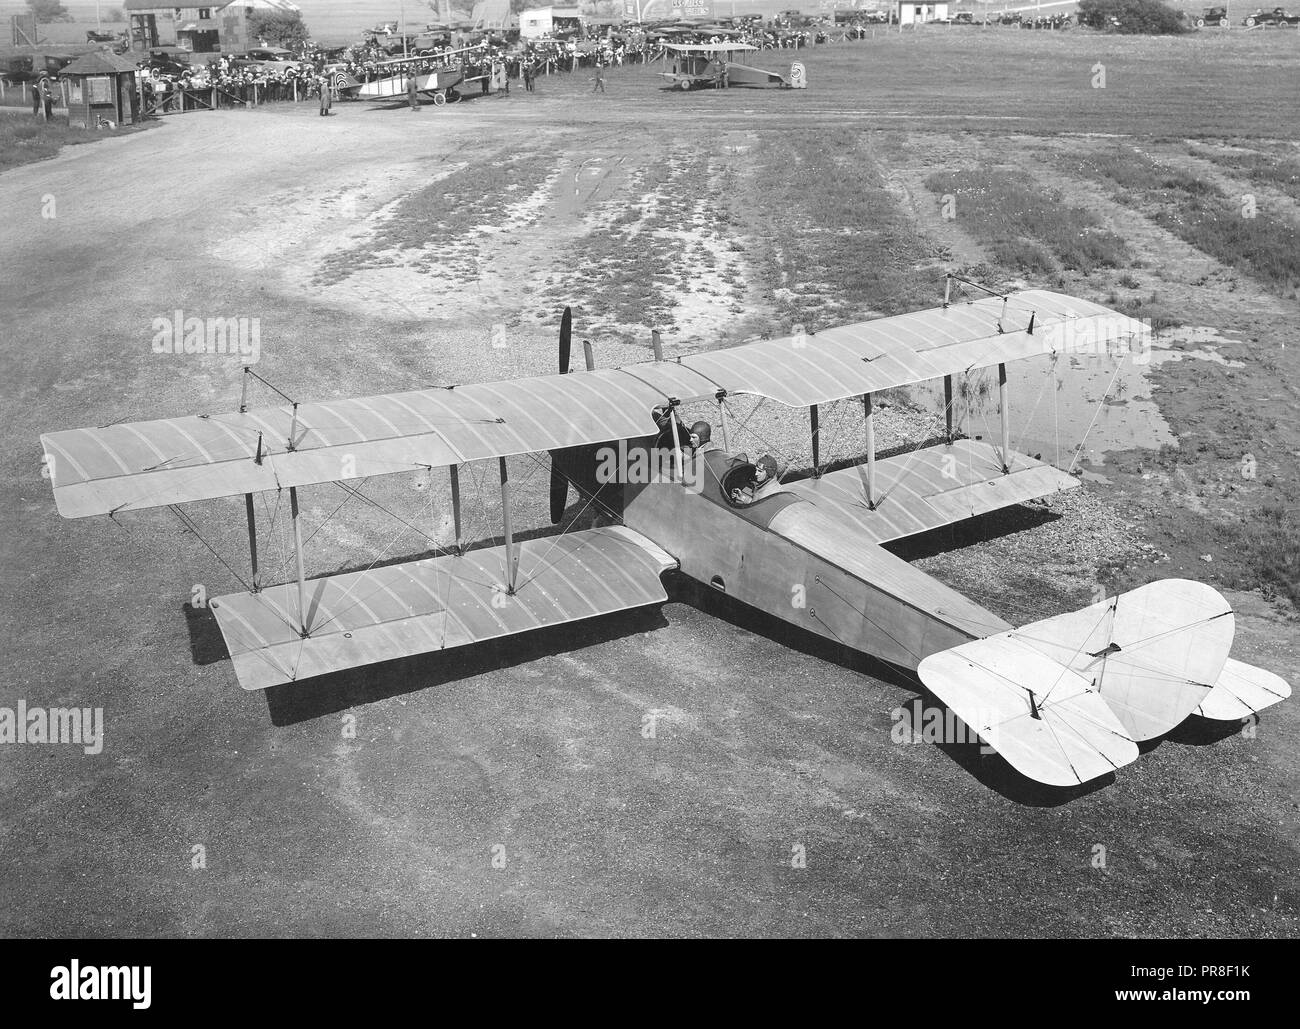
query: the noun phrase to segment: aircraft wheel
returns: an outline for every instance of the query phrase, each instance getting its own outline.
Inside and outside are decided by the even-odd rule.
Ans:
[[[441,92],[433,93],[432,101],[435,106],[444,106],[447,102],[446,96]]]
[[[691,84],[690,80],[682,80],[679,84],[679,88],[684,91],[689,91],[691,88]]]

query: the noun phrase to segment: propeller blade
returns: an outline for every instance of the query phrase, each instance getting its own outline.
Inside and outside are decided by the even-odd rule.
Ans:
[[[570,362],[572,331],[572,315],[570,306],[565,306],[561,321],[559,339],[559,374],[567,374],[570,369]]]

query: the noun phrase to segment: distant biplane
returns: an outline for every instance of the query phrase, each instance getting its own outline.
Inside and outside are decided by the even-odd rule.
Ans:
[[[807,87],[806,70],[801,61],[792,62],[789,76],[749,66],[732,60],[731,54],[755,51],[759,48],[747,44],[730,41],[704,44],[664,44],[665,51],[673,55],[671,70],[659,74],[669,81],[667,88],[690,90],[698,88],[725,88],[731,86],[773,86],[800,89]]]
[[[417,390],[376,397],[286,405],[46,433],[42,439],[58,512],[70,519],[244,496],[251,555],[252,589],[210,601],[241,686],[254,690],[665,602],[661,574],[672,569],[793,626],[908,670],[1020,773],[1046,784],[1073,787],[1135,761],[1140,743],[1168,732],[1190,715],[1223,720],[1245,719],[1291,694],[1282,678],[1228,657],[1235,630],[1232,609],[1213,588],[1183,579],[1157,581],[1074,612],[1016,627],[891,553],[884,544],[1078,485],[1078,479],[1010,448],[1007,362],[1076,351],[1078,342],[1119,348],[1145,339],[1145,325],[1094,303],[1033,290],[945,304],[942,308],[665,360],[656,339],[654,361],[602,370],[585,344],[586,371],[568,375],[572,324],[566,309],[560,333],[560,374]],[[447,466],[456,544],[417,560],[309,579],[305,575],[298,489]],[[728,446],[739,430],[730,402],[742,395],[809,410],[813,475],[745,505],[732,488],[755,477],[755,464]],[[949,416],[943,441],[888,459],[876,457],[874,399],[882,390],[943,379]],[[551,452],[551,520],[563,521],[571,487],[609,523],[580,529],[575,514],[557,536],[515,539],[506,458]],[[461,471],[479,461],[496,461],[500,479],[503,544],[469,548],[462,536]],[[254,494],[287,492],[297,576],[279,585],[260,581]],[[953,377],[997,367],[1001,430],[996,443],[961,437],[952,424]],[[824,471],[819,445],[819,406],[848,399],[861,403],[865,458],[860,465]],[[716,405],[721,446],[690,451],[674,413],[686,402]],[[660,455],[649,476],[599,474],[612,450],[629,469],[637,456]]]
[[[451,57],[484,49],[486,43],[472,46],[444,52],[435,58],[421,57],[399,58],[378,63],[379,74],[376,78],[361,84],[355,95],[362,100],[404,100],[409,94],[409,80],[413,76],[416,83],[416,91],[431,98],[434,105],[439,106],[459,100],[471,83],[481,83],[488,75],[467,76],[461,63],[446,61]],[[429,71],[416,71],[416,66],[435,61],[440,65]]]

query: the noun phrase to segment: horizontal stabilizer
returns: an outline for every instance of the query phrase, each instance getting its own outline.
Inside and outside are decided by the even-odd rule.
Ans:
[[[1164,734],[1196,710],[1235,711],[1243,698],[1281,700],[1290,690],[1274,675],[1227,659],[1234,632],[1233,614],[1225,599],[1209,586],[1187,580],[1172,579],[1152,583],[1082,609],[983,638],[927,657],[917,669],[924,684],[1023,774],[1050,785],[1084,783],[1137,757],[1136,743]]]
[[[1132,740],[1141,742],[1163,734],[1182,722],[1205,698],[1222,672],[1236,629],[1228,601],[1207,585],[1189,580],[1171,579],[1154,582],[1085,608],[1024,626],[1009,634],[1088,678],[1118,716]]]
[[[1138,750],[1108,705],[1089,686],[1089,680],[1021,642],[1006,638],[1005,634],[963,645],[925,658],[918,668],[923,683],[990,746],[1026,777],[1054,786],[1075,786],[1108,773],[1137,759]]]
[[[787,488],[814,504],[860,525],[876,543],[886,543],[948,525],[988,512],[1078,486],[1079,480],[1046,463],[1015,452],[1010,453],[1005,474],[1000,450],[987,442],[959,438],[951,444],[943,443],[876,462],[876,505],[873,510],[867,503],[865,466],[859,465],[788,484]]]
[[[1206,718],[1227,721],[1247,719],[1253,714],[1291,696],[1291,687],[1279,676],[1266,670],[1229,658],[1213,688],[1194,713]]]
[[[640,534],[617,525],[520,542],[515,593],[508,593],[507,548],[499,546],[310,580],[306,584],[308,634],[301,635],[297,582],[214,599],[211,606],[226,642],[242,688],[255,690],[368,664],[460,646],[660,602],[668,599],[659,577],[677,562]]]

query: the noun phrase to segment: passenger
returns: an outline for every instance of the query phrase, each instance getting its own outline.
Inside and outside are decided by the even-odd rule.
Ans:
[[[777,476],[777,461],[770,455],[763,455],[756,464],[752,479],[746,486],[732,489],[731,500],[739,506],[747,506],[780,491],[781,485]]]

